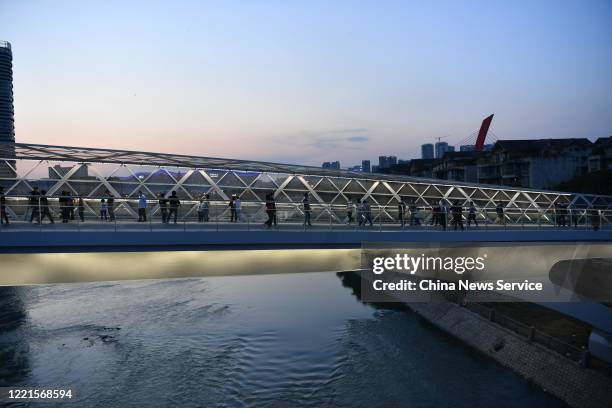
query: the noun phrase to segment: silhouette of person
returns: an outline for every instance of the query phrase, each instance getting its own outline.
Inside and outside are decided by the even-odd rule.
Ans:
[[[159,204],[162,221],[162,223],[167,223],[168,221],[168,199],[166,198],[165,197],[164,193],[159,193],[159,197],[158,204]]]
[[[302,201],[303,208],[304,214],[304,226],[312,226],[311,221],[311,206],[309,201],[309,197],[308,193],[304,193],[304,197]]]
[[[459,225],[462,231],[464,230],[462,211],[463,213],[463,209],[458,200],[455,200],[452,207],[451,206],[452,222],[455,231],[458,227]]]
[[[7,227],[9,224],[9,220],[7,215],[6,206],[6,197],[4,191],[4,187],[0,186],[0,226],[2,223],[6,223]]]
[[[398,204],[398,220],[400,221],[400,225],[403,229],[405,226],[405,219],[406,205],[403,198],[402,198]]]
[[[103,198],[102,197],[100,204],[100,218],[101,220],[108,221],[108,207],[105,199]]]
[[[173,215],[173,220],[174,224],[178,223],[177,222],[178,208],[181,204],[176,192],[177,191],[172,191],[171,195],[169,199],[169,204],[170,208],[168,216],[168,222]]]
[[[54,224],[54,221],[49,209],[48,197],[46,195],[46,190],[42,190],[39,197],[40,203],[40,219],[39,224],[46,217],[50,220],[50,224]]]
[[[478,223],[476,217],[476,209],[473,202],[470,202],[470,206],[468,212],[468,217],[467,221],[468,229],[473,221],[475,225],[477,227],[478,227]]]
[[[146,212],[147,200],[145,195],[141,192],[139,196],[138,205],[138,222],[146,222],[147,220]]]

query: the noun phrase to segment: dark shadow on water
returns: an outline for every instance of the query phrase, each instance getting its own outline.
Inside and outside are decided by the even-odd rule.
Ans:
[[[359,272],[353,271],[348,272],[337,272],[336,275],[341,281],[344,287],[351,289],[352,293],[361,303],[366,304],[376,309],[389,310],[401,310],[410,311],[410,309],[403,303],[396,301],[389,296],[389,302],[367,302],[363,300],[361,292],[361,277]]]
[[[11,336],[14,332],[20,330],[25,323],[27,318],[24,305],[21,296],[24,289],[19,287],[0,287],[0,386],[2,387],[22,382],[26,378],[29,371],[29,361],[27,345],[23,341],[15,340],[21,338],[21,335]]]

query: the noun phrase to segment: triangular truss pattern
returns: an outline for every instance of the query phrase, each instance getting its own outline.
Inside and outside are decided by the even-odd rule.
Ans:
[[[63,191],[87,199],[86,210],[95,214],[96,201],[104,197],[114,196],[117,210],[137,218],[135,202],[141,192],[150,200],[152,213],[158,213],[157,199],[161,195],[168,196],[175,190],[186,205],[181,209],[185,215],[194,214],[197,202],[205,194],[209,194],[212,201],[228,201],[232,195],[239,196],[245,205],[244,215],[255,221],[266,215],[263,203],[267,194],[273,194],[279,205],[279,216],[288,220],[303,216],[303,193],[308,193],[313,209],[312,219],[339,222],[344,218],[347,201],[357,203],[366,200],[374,207],[373,217],[384,222],[397,219],[398,203],[404,200],[426,209],[441,202],[449,204],[457,202],[463,206],[474,205],[482,218],[495,218],[495,208],[501,203],[506,210],[505,215],[509,222],[526,223],[554,223],[556,207],[564,203],[584,220],[588,208],[612,211],[612,197],[588,194],[579,194],[449,182],[388,175],[356,173],[279,164],[152,153],[23,144],[15,144],[15,156],[0,159],[0,185],[4,186],[7,196],[24,197],[36,186],[45,189],[53,201]],[[222,215],[228,214],[227,206],[219,203],[218,208]],[[603,221],[609,222],[607,213],[602,215]]]

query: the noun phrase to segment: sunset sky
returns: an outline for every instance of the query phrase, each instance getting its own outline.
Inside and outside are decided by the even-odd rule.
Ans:
[[[420,145],[441,136],[454,145],[475,131],[484,117],[495,112],[492,130],[499,139],[566,137],[596,138],[612,135],[612,2],[608,1],[367,1],[106,1],[0,1],[0,39],[13,43],[16,140],[23,142],[155,151],[319,165],[324,161],[339,160],[346,167],[385,153],[408,159],[420,156]]]

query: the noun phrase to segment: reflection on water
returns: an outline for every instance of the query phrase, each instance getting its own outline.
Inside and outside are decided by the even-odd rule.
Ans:
[[[25,324],[26,316],[23,303],[21,299],[21,288],[1,287],[0,290],[0,386],[9,385],[14,383],[18,383],[25,380],[28,369],[28,352],[26,342],[16,342],[13,333],[18,333],[20,327]]]
[[[3,309],[0,324],[1,372],[0,385],[72,386],[78,394],[79,406],[90,407],[123,406],[314,406],[418,406],[500,407],[561,406],[558,401],[531,387],[523,379],[428,325],[405,308],[389,309],[359,302],[359,278],[353,273],[309,273],[149,281],[0,288]]]

